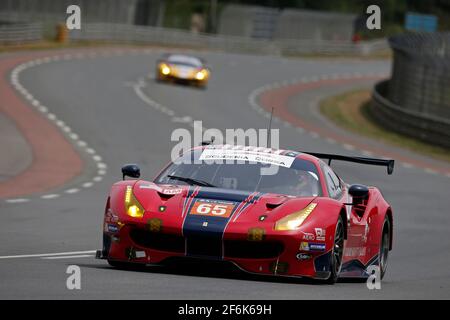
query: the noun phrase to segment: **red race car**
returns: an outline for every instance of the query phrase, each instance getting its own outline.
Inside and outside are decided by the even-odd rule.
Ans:
[[[388,253],[392,248],[393,226],[393,211],[377,188],[360,185],[347,185],[329,166],[332,160],[338,160],[364,164],[386,166],[389,175],[393,172],[394,160],[387,160],[226,145],[204,145],[192,149],[164,168],[152,182],[140,179],[140,168],[136,165],[127,165],[122,168],[124,180],[113,185],[106,203],[103,234],[103,249],[97,252],[97,258],[106,259],[113,266],[122,267],[132,264],[159,264],[172,257],[205,259],[219,260],[231,262],[244,271],[257,274],[316,278],[333,284],[340,277],[369,277],[368,266],[379,266],[379,274],[383,276],[386,270]],[[125,181],[126,176],[133,178]]]

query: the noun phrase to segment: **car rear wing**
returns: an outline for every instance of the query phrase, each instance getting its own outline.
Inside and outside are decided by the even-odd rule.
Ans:
[[[381,166],[387,166],[387,172],[390,176],[393,172],[394,166],[394,160],[390,159],[382,159],[372,158],[360,157],[348,156],[332,154],[319,153],[311,152],[305,152],[301,151],[301,152],[323,159],[328,159],[328,165],[330,165],[332,160],[336,160],[363,164]]]

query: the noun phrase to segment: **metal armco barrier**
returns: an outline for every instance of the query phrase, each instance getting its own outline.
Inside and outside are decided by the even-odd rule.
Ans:
[[[0,25],[0,44],[16,44],[27,43],[42,40],[42,28],[41,24],[37,23],[16,23],[18,24],[4,25]]]
[[[394,52],[394,60],[392,72],[392,77],[389,83],[389,88],[387,94],[387,98],[394,103],[405,109],[417,112],[424,115],[429,115],[450,120],[450,33],[413,33],[394,37],[388,40]]]
[[[386,98],[390,80],[386,80],[379,83],[375,86],[372,95],[372,99],[369,110],[372,117],[382,126],[390,130],[404,134],[432,144],[439,145],[443,147],[450,148],[450,120],[438,116],[428,115],[402,107],[392,102]]]
[[[354,43],[346,41],[316,40],[276,40],[258,39],[246,37],[205,34],[197,34],[185,30],[123,24],[95,23],[84,23],[81,30],[74,30],[70,32],[70,39],[75,41],[80,40],[93,40],[132,43],[153,44],[175,46],[183,46],[213,49],[228,52],[244,52],[277,55],[288,54],[288,55],[317,53],[330,54],[348,54],[365,55],[388,48],[386,40],[376,40],[368,42]]]

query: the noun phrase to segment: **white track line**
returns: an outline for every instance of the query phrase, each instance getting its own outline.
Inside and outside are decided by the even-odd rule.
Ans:
[[[11,199],[6,199],[5,201],[8,203],[24,203],[30,201],[30,199],[24,198],[15,198]]]
[[[43,259],[47,259],[51,260],[58,259],[66,259],[79,258],[92,257],[95,255],[84,254],[82,255],[77,255],[61,256],[43,257],[40,258]]]
[[[20,82],[20,73],[31,67],[38,66],[43,64],[65,60],[88,58],[93,58],[97,56],[97,52],[81,52],[73,55],[69,54],[48,56],[50,57],[39,58],[17,65],[11,72],[10,81],[13,87],[28,101],[31,106],[35,108],[50,120],[54,124],[71,140],[86,153],[92,157],[92,160],[98,163],[97,168],[97,173],[90,181],[86,181],[80,186],[84,188],[89,188],[96,182],[102,181],[100,175],[104,175],[106,172],[107,165],[100,162],[102,159],[93,148],[88,147],[87,143],[81,140],[78,134],[74,133],[70,127],[62,120],[58,118],[56,114],[50,112],[48,108],[40,103],[30,92],[28,92]],[[14,199],[6,199],[5,203],[23,203],[31,200],[27,198],[18,198]],[[61,194],[46,194],[39,197],[39,199],[48,200],[58,198]],[[66,194],[70,194],[78,192],[81,188],[73,188],[63,192]]]
[[[92,254],[96,252],[96,250],[88,250],[86,251],[77,251],[53,253],[34,254],[14,255],[4,256],[0,256],[0,259],[8,259],[25,258],[46,257],[58,256],[77,255],[88,254]]]

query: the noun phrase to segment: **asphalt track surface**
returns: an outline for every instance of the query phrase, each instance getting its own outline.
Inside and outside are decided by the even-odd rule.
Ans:
[[[361,75],[389,74],[390,65],[387,61],[311,60],[204,52],[199,54],[211,64],[212,76],[209,87],[205,90],[178,85],[157,83],[152,79],[153,65],[162,52],[155,50],[113,50],[113,54],[90,54],[81,58],[56,61],[35,66],[21,72],[19,81],[31,94],[91,146],[106,165],[101,180],[77,189],[76,184],[96,176],[97,163],[74,145],[85,163],[83,173],[65,185],[47,192],[55,197],[40,194],[26,195],[26,202],[0,202],[2,221],[0,225],[0,299],[80,299],[330,299],[379,299],[450,298],[450,213],[450,179],[448,175],[398,161],[393,176],[388,176],[383,168],[336,164],[335,169],[349,183],[356,182],[379,186],[392,206],[395,214],[394,250],[390,254],[388,270],[380,290],[368,290],[365,283],[340,282],[333,286],[301,280],[251,276],[231,268],[214,264],[196,265],[182,264],[166,267],[152,267],[130,271],[116,270],[101,260],[95,260],[91,251],[101,247],[102,216],[107,193],[111,184],[120,179],[120,168],[123,163],[135,162],[139,164],[144,178],[152,179],[161,167],[169,161],[171,150],[175,143],[169,140],[174,129],[181,128],[192,129],[190,120],[202,120],[205,127],[224,130],[228,128],[267,128],[268,119],[263,110],[254,105],[259,102],[254,90],[263,87],[256,93],[275,88],[263,86],[288,80],[299,81],[346,77],[355,81],[319,86],[288,98],[287,108],[306,123],[335,132],[371,146],[373,142],[343,132],[318,115],[315,105],[319,98],[353,88],[370,86],[374,80]],[[281,148],[361,155],[360,149],[300,129],[276,119],[272,128],[280,128]],[[398,149],[379,144],[375,147],[413,161],[424,161],[448,171],[450,166]],[[67,290],[66,285],[66,267],[73,264],[80,266],[82,275],[82,290]],[[53,256],[46,253],[62,253]]]

